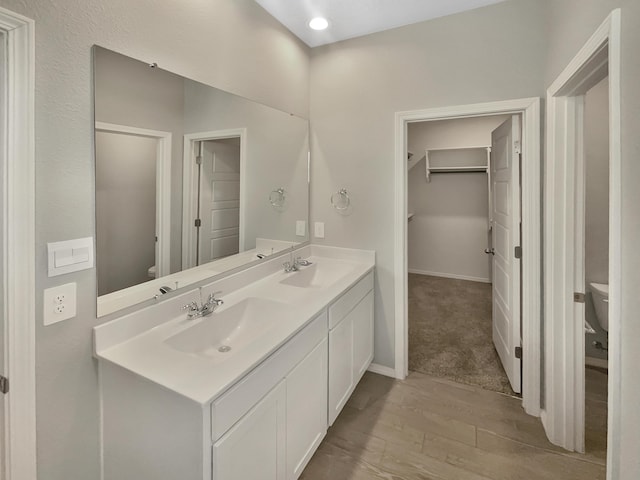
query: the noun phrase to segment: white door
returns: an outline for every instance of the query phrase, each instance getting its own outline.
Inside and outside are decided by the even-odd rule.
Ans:
[[[240,197],[240,145],[239,138],[220,140],[212,140],[203,142],[200,184],[200,215],[201,223],[198,236],[198,265],[239,252],[239,219]]]
[[[520,293],[521,261],[516,258],[516,247],[520,247],[520,140],[521,132],[519,116],[513,116],[492,132],[491,171],[493,262],[493,300],[492,305],[493,341],[513,390],[517,393],[521,393],[521,361],[516,355],[516,347],[521,347],[521,326]]]

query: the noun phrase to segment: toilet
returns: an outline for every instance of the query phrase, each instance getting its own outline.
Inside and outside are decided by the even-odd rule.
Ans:
[[[596,316],[601,327],[608,332],[608,300],[609,286],[606,284],[590,283],[594,307],[595,307]]]

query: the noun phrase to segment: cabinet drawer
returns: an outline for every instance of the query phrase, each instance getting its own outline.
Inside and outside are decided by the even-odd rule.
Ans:
[[[228,391],[212,403],[211,409],[212,435],[213,442],[217,440],[263,397],[299,363],[300,363],[315,346],[327,336],[327,313],[324,311],[316,317],[299,333],[247,375]]]
[[[329,307],[329,329],[333,329],[360,301],[367,293],[373,289],[373,272],[369,272],[365,277],[360,280],[357,284],[352,287]]]

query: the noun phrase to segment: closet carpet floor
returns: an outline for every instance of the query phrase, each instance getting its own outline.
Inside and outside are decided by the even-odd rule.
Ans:
[[[548,442],[539,419],[525,414],[518,398],[413,372],[403,382],[368,372],[363,378],[301,476],[301,480],[603,480],[606,476],[605,461],[590,454],[584,455],[566,452]]]
[[[514,395],[493,343],[492,336],[492,289],[491,284],[414,274],[409,274],[408,284],[409,288],[409,370],[480,387],[497,392]]]

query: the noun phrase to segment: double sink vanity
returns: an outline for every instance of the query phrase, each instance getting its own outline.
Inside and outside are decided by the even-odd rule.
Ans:
[[[298,478],[373,359],[374,252],[307,245],[294,253],[308,261],[296,271],[286,272],[282,265],[291,254],[270,257],[255,266],[184,293],[176,291],[150,306],[94,328],[94,354],[98,360],[101,397],[104,480],[152,479],[157,480],[261,480]],[[223,301],[211,304],[212,313],[199,316],[193,302],[199,306],[209,298]]]

